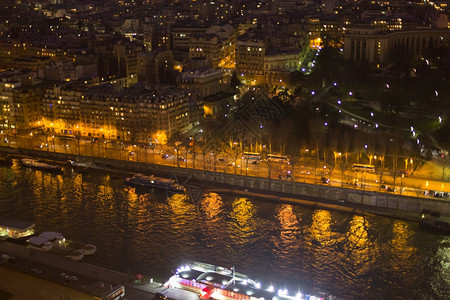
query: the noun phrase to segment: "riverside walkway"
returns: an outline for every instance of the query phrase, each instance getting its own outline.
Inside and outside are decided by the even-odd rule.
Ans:
[[[125,286],[125,299],[150,299],[157,293],[164,293],[169,299],[182,300],[195,300],[199,298],[196,294],[186,291],[173,288],[167,288],[163,284],[150,281],[146,283],[133,283],[128,274],[123,273],[98,266],[68,259],[37,250],[30,249],[26,246],[0,240],[0,253],[14,257],[13,259],[0,263],[0,272],[2,278],[7,276],[8,280],[0,283],[0,292],[8,293],[14,295],[13,299],[22,299],[32,296],[28,299],[91,299],[95,296],[84,287],[96,285],[100,282],[105,286],[110,286],[113,290]],[[31,289],[21,290],[22,280],[31,280],[35,283],[37,279],[43,283],[35,285],[36,290]],[[62,273],[69,275],[74,279],[68,281],[61,277]]]

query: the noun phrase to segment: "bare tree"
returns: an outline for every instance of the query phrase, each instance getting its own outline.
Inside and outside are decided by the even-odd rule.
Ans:
[[[345,172],[347,171],[351,162],[350,161],[350,157],[349,155],[352,139],[351,133],[347,130],[346,130],[342,132],[339,146],[341,155],[340,154],[339,161],[338,166],[339,166],[341,173],[341,186],[343,186]]]
[[[294,125],[292,121],[287,119],[282,119],[277,129],[275,141],[277,142],[278,149],[281,154],[285,154],[286,152],[286,148],[288,143],[292,142],[292,140],[291,140],[294,130]]]
[[[314,170],[315,184],[317,181],[317,169],[320,163],[320,151],[321,149],[322,151],[325,138],[325,131],[323,128],[323,124],[321,120],[319,119],[312,119],[308,124],[310,132],[311,138],[311,145],[313,146],[314,152],[314,160],[313,162],[314,166]]]

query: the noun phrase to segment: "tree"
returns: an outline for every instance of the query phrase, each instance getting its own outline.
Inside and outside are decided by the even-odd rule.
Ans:
[[[237,75],[236,71],[234,71],[231,76],[230,82],[230,86],[233,90],[242,85],[242,84]]]

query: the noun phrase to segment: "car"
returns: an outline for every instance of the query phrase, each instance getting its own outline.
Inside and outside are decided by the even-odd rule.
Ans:
[[[330,179],[325,177],[321,177],[320,181],[321,181],[322,184],[329,184],[330,180]]]
[[[178,160],[184,162],[186,161],[186,158],[182,157],[179,157]]]
[[[164,153],[161,155],[162,160],[163,159],[166,159],[170,156],[168,154]]]
[[[217,158],[217,161],[223,162],[226,160],[223,158]]]
[[[394,191],[393,187],[387,186],[386,186],[385,190],[388,192],[394,192]]]
[[[160,300],[164,299],[164,300],[168,298],[162,293],[158,292],[159,293],[156,293],[152,299],[154,300],[158,300],[162,299]]]
[[[292,179],[292,174],[288,174],[290,173],[286,174],[283,174],[285,175],[281,174],[279,175],[279,179],[293,180]]]
[[[251,164],[259,164],[259,161],[255,160],[251,161]]]
[[[43,271],[35,267],[30,268],[28,269],[33,272],[38,274],[42,274]]]

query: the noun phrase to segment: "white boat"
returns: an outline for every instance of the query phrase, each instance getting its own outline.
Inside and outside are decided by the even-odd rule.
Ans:
[[[52,243],[48,241],[48,239],[41,237],[31,237],[28,242],[29,242],[29,247],[32,249],[40,250],[41,251],[48,251],[53,248],[53,244]]]
[[[91,255],[95,253],[97,249],[95,245],[91,244],[88,244],[84,245],[81,249],[77,249],[80,251],[85,255]]]
[[[234,267],[230,268],[212,265],[207,263],[199,262],[194,261],[178,268],[175,275],[172,276],[167,283],[169,287],[173,287],[198,293],[200,299],[221,299],[225,300],[240,299],[256,300],[267,299],[292,300],[295,299],[333,299],[330,294],[323,298],[307,294],[303,294],[298,291],[297,294],[291,294],[285,289],[276,289],[271,285],[264,289],[261,283],[253,280],[244,274],[236,272]]]
[[[84,255],[80,250],[72,250],[72,251],[65,255],[65,257],[70,259],[73,260],[78,261],[83,259]]]
[[[44,169],[50,171],[61,171],[61,166],[57,165],[50,164],[41,162],[36,159],[26,158],[22,158],[21,161],[23,165],[29,167],[33,168]]]
[[[184,187],[178,184],[175,180],[158,177],[157,177],[153,175],[148,176],[144,175],[135,175],[135,176],[124,179],[127,183],[140,186],[149,187],[161,188],[166,189],[169,191],[181,193],[184,192]]]
[[[46,238],[48,241],[56,245],[59,245],[64,244],[65,240],[64,236],[61,233],[57,232],[56,232],[47,231],[42,233],[38,236],[41,237]]]

